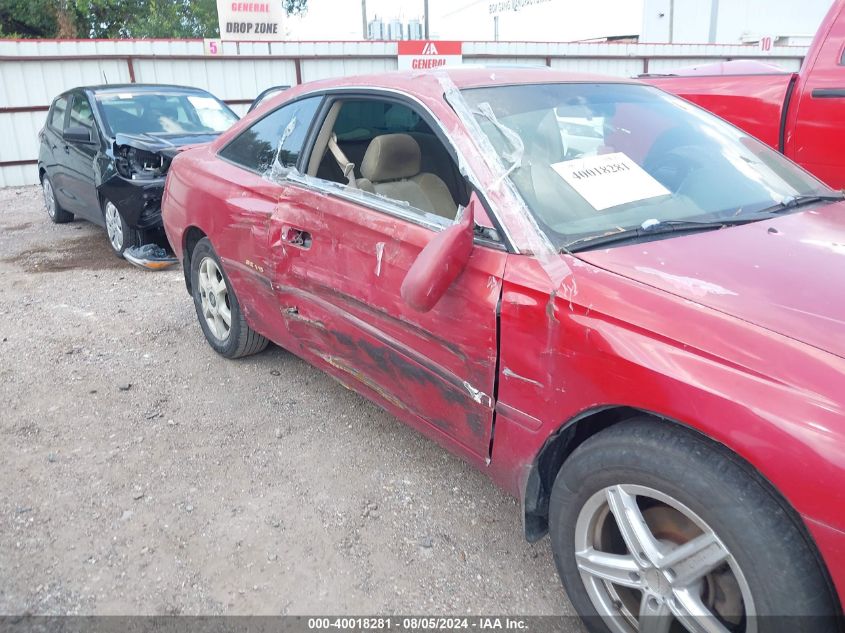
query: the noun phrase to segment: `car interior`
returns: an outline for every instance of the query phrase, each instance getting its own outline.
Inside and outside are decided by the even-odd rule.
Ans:
[[[183,96],[147,95],[136,95],[129,99],[118,99],[112,98],[100,100],[102,111],[113,132],[132,134],[153,133],[198,133],[210,130],[203,126]]]
[[[454,219],[459,205],[467,205],[469,196],[468,187],[446,147],[422,118],[407,105],[375,99],[336,100],[330,108],[317,137],[307,168],[307,174],[408,204],[417,209],[449,219]]]

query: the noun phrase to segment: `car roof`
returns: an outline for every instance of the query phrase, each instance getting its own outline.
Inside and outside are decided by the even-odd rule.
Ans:
[[[406,88],[408,81],[416,79],[423,75],[446,74],[453,84],[460,89],[501,85],[535,84],[542,83],[620,83],[643,84],[635,79],[563,71],[543,66],[524,66],[467,65],[463,66],[445,67],[433,71],[413,70],[394,71],[368,75],[329,78],[301,84],[304,90],[326,89],[351,85],[378,88]]]
[[[105,94],[119,92],[160,92],[164,91],[169,92],[182,92],[196,94],[208,94],[206,91],[200,88],[176,85],[160,84],[150,84],[130,83],[128,84],[107,84],[88,86],[81,86],[68,91],[79,90],[87,91],[96,94]]]
[[[464,88],[503,85],[547,83],[581,83],[585,82],[614,83],[638,83],[631,79],[594,74],[569,72],[544,66],[471,66],[448,68],[446,71],[453,83],[459,88]]]

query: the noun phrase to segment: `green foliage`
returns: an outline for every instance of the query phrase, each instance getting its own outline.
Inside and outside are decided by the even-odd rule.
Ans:
[[[0,37],[45,38],[210,38],[219,37],[216,0],[0,0]],[[305,13],[308,0],[268,0],[281,2],[289,15]]]
[[[283,0],[283,4],[286,12],[289,15],[300,15],[305,13],[307,8],[307,4],[308,0]]]
[[[5,37],[38,38],[57,37],[58,31],[58,24],[53,3],[46,0],[0,0],[0,36]]]

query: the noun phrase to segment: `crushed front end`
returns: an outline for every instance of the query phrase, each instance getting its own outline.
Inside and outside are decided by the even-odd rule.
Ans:
[[[168,168],[173,157],[180,149],[175,147],[159,148],[119,135],[113,146],[112,159],[102,170],[103,178],[98,190],[102,197],[111,201],[117,208],[128,225],[138,232],[139,244],[156,243],[166,247],[167,242],[163,232],[161,216],[161,201]]]

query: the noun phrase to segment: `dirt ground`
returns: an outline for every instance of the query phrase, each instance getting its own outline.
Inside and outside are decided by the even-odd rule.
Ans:
[[[531,546],[522,537],[518,505],[479,473],[327,376],[277,347],[239,362],[222,359],[205,343],[179,270],[154,273],[137,269],[111,255],[104,231],[83,221],[57,226],[49,222],[37,187],[0,189],[0,451],[0,614],[572,614],[555,572],[547,538]]]

